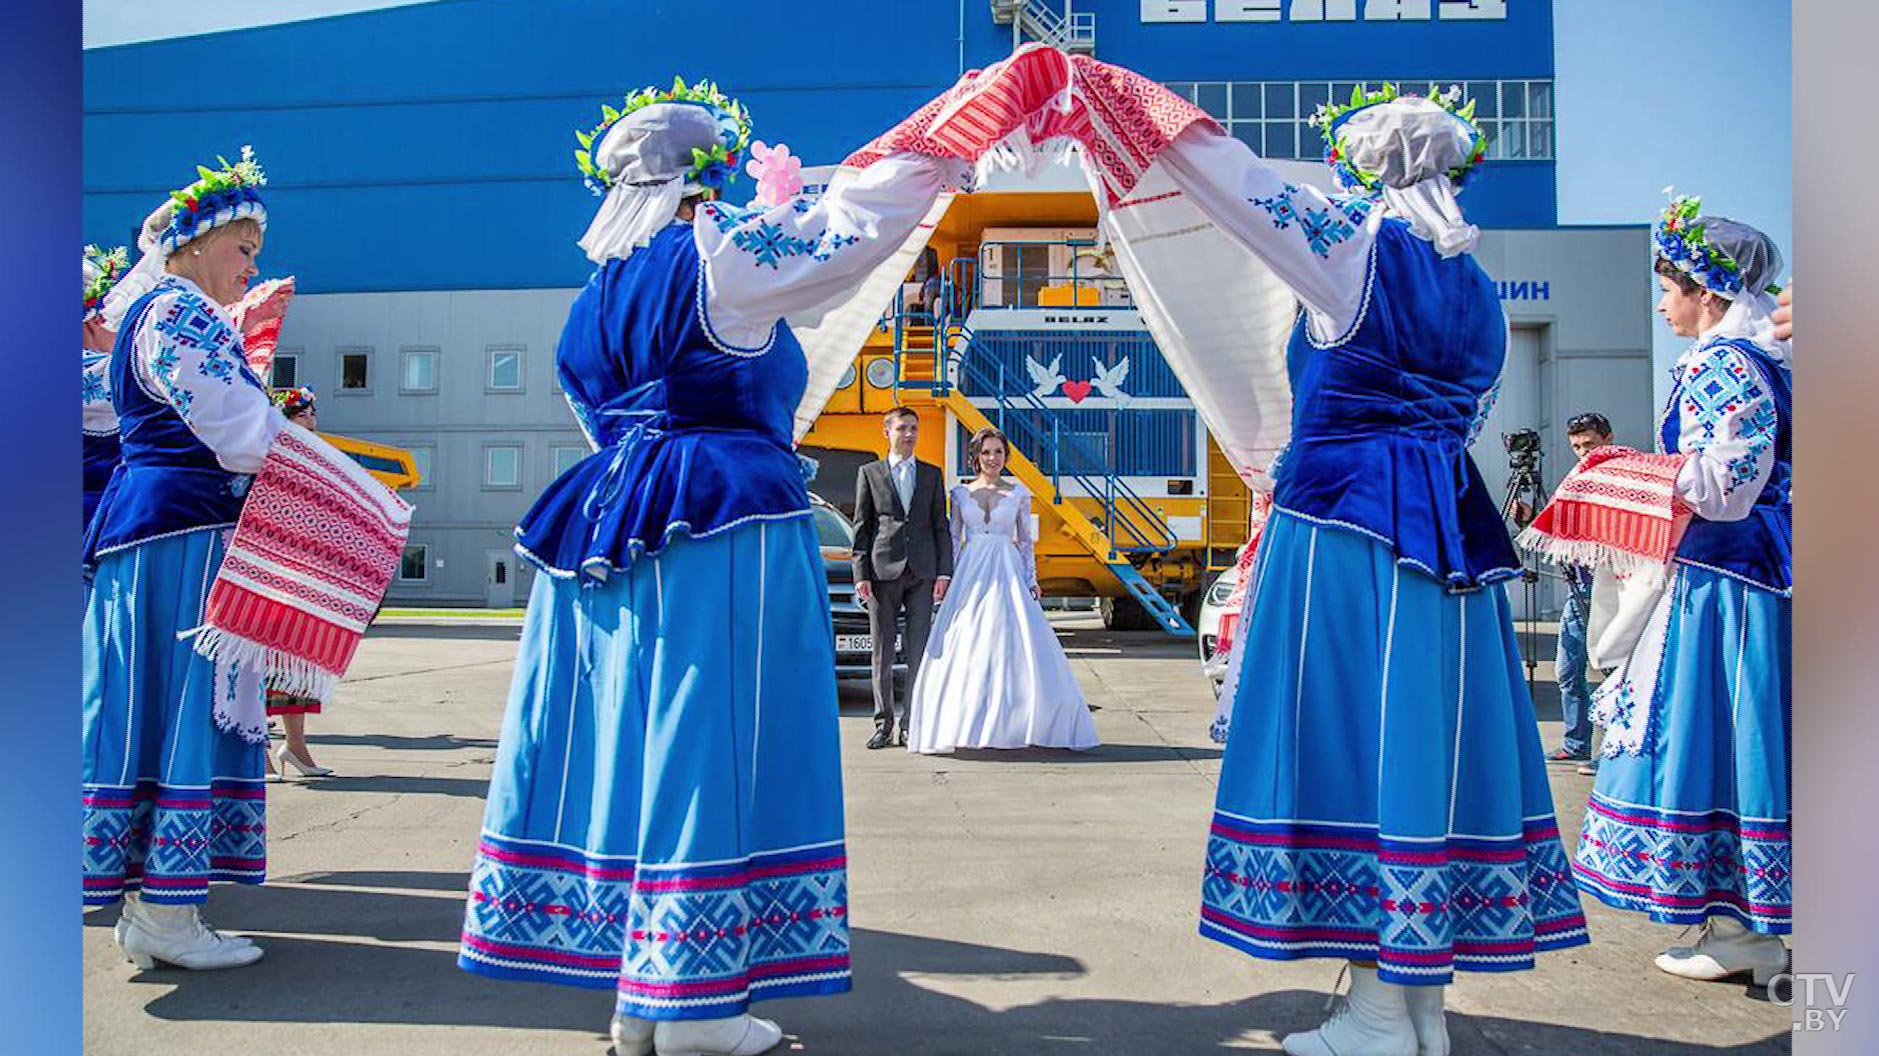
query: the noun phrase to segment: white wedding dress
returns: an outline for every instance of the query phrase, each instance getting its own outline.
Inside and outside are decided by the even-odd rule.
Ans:
[[[908,739],[910,752],[945,753],[958,748],[1016,748],[1040,746],[1086,750],[1100,744],[1070,663],[1032,591],[1036,578],[1030,494],[1020,483],[986,506],[964,485],[951,490],[954,578],[938,611],[910,701]]]

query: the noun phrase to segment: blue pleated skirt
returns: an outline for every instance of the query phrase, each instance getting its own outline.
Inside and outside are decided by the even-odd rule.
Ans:
[[[92,579],[83,626],[83,891],[86,904],[110,904],[132,889],[152,903],[185,904],[205,902],[211,880],[261,883],[266,869],[264,747],[217,729],[213,719],[216,667],[177,634],[200,626],[206,599],[226,547],[226,530],[195,531],[148,542],[105,556]]]
[[[657,556],[642,556],[600,584],[539,573],[533,586],[472,879],[458,963],[467,971],[503,978],[616,988],[621,1013],[648,1019],[715,1018],[739,1014],[754,1000],[844,992],[850,987],[844,830],[833,650],[825,572],[812,521],[755,523],[704,539],[681,538]]]
[[[1245,648],[1207,852],[1200,933],[1257,957],[1281,960],[1316,957],[1375,960],[1385,981],[1406,984],[1447,984],[1454,970],[1509,971],[1533,967],[1535,952],[1584,944],[1589,938],[1555,820],[1533,708],[1522,674],[1507,601],[1500,586],[1459,594],[1396,561],[1390,547],[1364,534],[1310,520],[1275,510],[1260,543],[1261,578],[1236,649]]]
[[[1611,906],[1646,913],[1654,921],[1689,925],[1723,914],[1763,934],[1789,934],[1792,914],[1790,759],[1791,687],[1791,599],[1706,569],[1680,565],[1669,590],[1670,618],[1643,752],[1602,759],[1574,864],[1583,890]]]

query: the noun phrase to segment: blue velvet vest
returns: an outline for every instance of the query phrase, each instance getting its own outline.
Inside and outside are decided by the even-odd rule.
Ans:
[[[714,334],[704,313],[700,263],[690,226],[675,223],[625,260],[609,260],[597,269],[573,304],[557,350],[557,369],[570,404],[599,449],[549,485],[517,527],[518,551],[555,575],[624,567],[639,553],[656,553],[678,535],[702,537],[743,524],[809,515],[807,490],[791,443],[794,412],[807,384],[807,367],[801,347],[781,321],[764,349],[731,348]]]
[[[1791,508],[1792,462],[1792,371],[1752,341],[1738,339],[1725,342],[1743,353],[1757,371],[1775,406],[1778,419],[1773,468],[1747,517],[1736,521],[1693,520],[1677,549],[1677,561],[1718,570],[1779,594],[1792,593],[1792,531]],[[1682,370],[1678,370],[1660,425],[1660,441],[1664,452],[1678,453],[1680,440],[1680,406],[1684,397]]]
[[[84,561],[89,567],[108,554],[158,537],[232,526],[238,519],[251,477],[222,469],[213,452],[196,437],[172,406],[149,395],[134,371],[134,338],[139,329],[154,322],[147,318],[152,300],[169,290],[162,285],[133,304],[120,331],[110,367],[113,403],[119,417],[121,460],[88,526]]]
[[[1467,451],[1470,427],[1501,370],[1506,350],[1505,324],[1495,285],[1470,255],[1443,258],[1401,220],[1389,219],[1380,224],[1365,305],[1351,333],[1335,346],[1317,347],[1301,314],[1287,357],[1294,399],[1291,443],[1277,472],[1275,505],[1283,510],[1365,533],[1393,547],[1398,560],[1462,591],[1517,575],[1520,565],[1496,505]]]

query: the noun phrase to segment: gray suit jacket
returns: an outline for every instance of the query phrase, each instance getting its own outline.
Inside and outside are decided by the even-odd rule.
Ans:
[[[856,535],[853,564],[856,581],[894,580],[909,572],[920,581],[952,576],[953,552],[942,473],[936,466],[916,461],[911,509],[903,509],[899,494],[889,477],[886,459],[864,464],[858,472],[856,490]]]

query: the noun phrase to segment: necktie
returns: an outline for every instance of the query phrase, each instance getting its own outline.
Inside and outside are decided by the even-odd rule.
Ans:
[[[912,495],[912,473],[913,463],[911,459],[901,461],[896,468],[896,486],[902,503],[903,511],[910,512]]]

